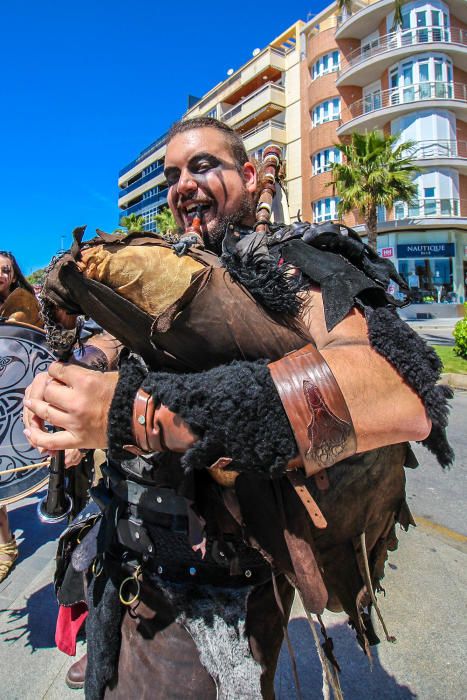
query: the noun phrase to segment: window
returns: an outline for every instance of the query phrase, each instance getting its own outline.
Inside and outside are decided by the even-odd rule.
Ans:
[[[217,118],[217,106],[213,108],[204,116],[211,118]]]
[[[391,69],[390,74],[391,104],[397,104],[429,99],[451,99],[453,92],[453,74],[451,61],[443,55],[435,54],[427,54],[415,59],[398,65]]]
[[[328,198],[324,198],[314,202],[313,207],[313,213],[314,223],[317,223],[337,218],[337,209],[338,197],[330,197]]]
[[[338,120],[340,117],[340,98],[333,98],[335,99],[325,101],[317,105],[312,111],[312,124],[315,126],[334,120]]]
[[[313,80],[326,74],[334,72],[339,70],[340,62],[339,53],[338,49],[334,51],[323,55],[313,64],[311,72],[311,76]]]
[[[312,158],[312,174],[315,175],[320,174],[329,170],[332,163],[341,163],[341,152],[336,148],[328,148],[314,154]]]

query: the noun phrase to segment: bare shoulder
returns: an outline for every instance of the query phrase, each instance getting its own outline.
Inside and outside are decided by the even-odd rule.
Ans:
[[[354,307],[346,317],[331,330],[327,331],[322,294],[318,286],[311,286],[302,296],[304,301],[303,306],[302,319],[314,340],[318,349],[340,345],[369,345],[367,326],[363,313]]]

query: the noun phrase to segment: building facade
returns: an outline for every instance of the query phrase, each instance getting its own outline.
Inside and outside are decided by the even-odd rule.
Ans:
[[[378,212],[379,251],[392,260],[411,288],[414,300],[463,302],[466,298],[467,272],[467,2],[463,0],[410,0],[402,6],[402,24],[394,26],[394,0],[353,0],[352,13],[340,15],[335,2],[305,25],[301,35],[302,153],[302,206],[305,219],[317,222],[336,219],[337,200],[328,184],[331,178],[329,168],[341,155],[334,145],[352,133],[378,128],[388,134],[398,134],[401,141],[414,141],[412,153],[415,162],[422,170],[416,179],[419,196],[409,205],[397,202],[392,210]],[[357,215],[349,214],[345,221],[364,235],[364,227]]]
[[[166,133],[157,139],[139,154],[137,158],[125,166],[119,173],[118,186],[118,203],[120,217],[129,215],[133,213],[143,217],[145,230],[155,230],[155,215],[167,205],[167,183],[164,176],[164,161],[166,146]]]
[[[286,165],[285,187],[288,199],[277,212],[277,216],[288,221],[297,217],[302,198],[301,183],[300,69],[299,40],[304,23],[297,22],[262,50],[255,50],[250,60],[194,103],[181,118],[188,119],[203,116],[215,117],[233,128],[243,136],[248,154],[260,160],[265,147],[272,143],[281,146]],[[163,174],[166,145],[165,133],[120,171],[118,184],[120,216],[134,213],[143,216],[146,230],[155,230],[154,215],[167,204],[167,184]]]

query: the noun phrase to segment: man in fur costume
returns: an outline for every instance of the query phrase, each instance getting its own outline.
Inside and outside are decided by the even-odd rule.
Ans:
[[[47,451],[72,447],[109,449],[105,488],[95,494],[105,514],[74,552],[71,564],[76,572],[90,568],[86,698],[222,698],[274,698],[274,674],[295,588],[309,613],[345,609],[364,649],[378,641],[368,614],[389,548],[394,548],[396,522],[407,528],[412,520],[405,501],[404,465],[415,466],[407,440],[425,441],[445,465],[453,458],[444,436],[447,391],[435,385],[440,369],[435,356],[396,316],[393,299],[385,293],[390,276],[398,274],[349,231],[306,224],[272,227],[268,235],[255,231],[258,174],[237,134],[218,121],[205,118],[175,124],[169,135],[165,164],[170,206],[180,227],[191,230],[195,216],[200,218],[204,244],[217,263],[190,295],[198,314],[187,314],[187,294],[182,308],[147,327],[159,361],[145,362],[133,354],[122,360],[119,373],[101,374],[57,362],[31,385],[25,404],[26,433],[31,443]],[[48,290],[55,303],[72,313],[78,296],[51,281]],[[241,290],[245,304],[227,303],[223,294],[207,299],[208,284],[217,279],[218,288]],[[212,344],[226,333],[239,354],[216,362]],[[173,343],[164,354],[163,343],[182,337],[179,347],[193,371],[179,369]],[[271,327],[278,338],[277,348],[260,352],[243,350],[253,341],[265,348]],[[63,429],[51,436],[44,428],[45,420]],[[323,646],[331,664],[335,663],[329,639]],[[130,350],[141,347],[128,330]],[[118,327],[105,328],[118,337]]]

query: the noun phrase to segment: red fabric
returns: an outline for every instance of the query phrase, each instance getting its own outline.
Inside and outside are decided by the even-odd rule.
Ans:
[[[76,656],[76,639],[79,631],[87,616],[88,612],[87,606],[83,601],[70,607],[60,606],[57,620],[55,636],[55,642],[58,649],[68,655],[72,656]]]

